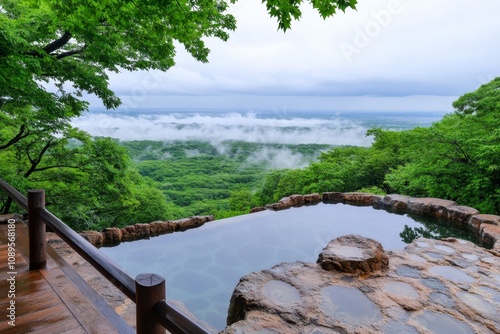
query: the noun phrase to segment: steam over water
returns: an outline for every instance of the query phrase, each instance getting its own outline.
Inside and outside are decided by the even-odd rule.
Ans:
[[[149,111],[133,113],[107,112],[90,112],[72,122],[74,126],[86,131],[95,136],[108,136],[124,140],[155,140],[159,141],[190,140],[202,140],[216,143],[227,140],[240,140],[250,142],[286,144],[316,144],[370,146],[372,138],[366,136],[366,132],[369,128],[378,127],[394,129],[405,129],[417,126],[427,126],[441,118],[444,113],[408,113],[352,112],[348,113],[328,112],[243,112],[216,112],[212,111],[196,112],[167,112]]]

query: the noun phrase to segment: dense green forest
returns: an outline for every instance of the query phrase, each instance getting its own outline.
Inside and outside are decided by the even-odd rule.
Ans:
[[[197,141],[177,142],[136,141],[122,142],[109,138],[92,138],[87,134],[73,128],[62,136],[45,135],[42,129],[11,144],[6,139],[16,137],[17,125],[1,114],[2,119],[0,155],[0,176],[24,192],[30,188],[44,188],[47,192],[47,207],[76,230],[101,228],[170,219],[200,214],[212,214],[219,218],[245,213],[252,207],[277,201],[284,196],[292,194],[331,191],[363,191],[381,194],[397,193],[420,197],[436,197],[454,200],[460,204],[474,207],[485,213],[500,214],[500,77],[472,92],[464,95],[454,102],[455,111],[429,127],[422,127],[401,131],[394,131],[375,128],[367,132],[375,139],[370,147],[330,147],[323,145],[282,145],[241,142],[226,142],[215,144]],[[299,157],[304,168],[288,169],[278,163],[287,161]],[[1,204],[4,211],[10,204],[3,195]]]
[[[311,144],[305,145],[290,145],[253,143],[238,141],[227,141],[216,144],[198,141],[161,142],[149,141],[134,141],[120,143],[128,149],[136,167],[141,175],[155,183],[157,188],[164,194],[170,209],[168,217],[181,217],[200,214],[211,214],[219,218],[227,217],[245,213],[252,207],[262,203],[254,195],[261,187],[266,174],[274,165],[287,163],[279,159],[292,158],[297,163],[306,165],[318,156],[320,152],[329,149],[328,145]]]
[[[224,152],[216,145],[198,142],[176,143],[131,142],[123,143],[111,138],[95,138],[71,125],[71,121],[88,110],[88,93],[98,98],[106,109],[115,109],[122,103],[109,84],[109,73],[145,70],[168,71],[175,63],[176,47],[183,47],[198,61],[207,62],[210,51],[205,43],[205,38],[216,38],[225,41],[236,26],[236,18],[228,13],[229,3],[225,1],[177,2],[170,7],[145,1],[65,1],[3,0],[0,18],[0,176],[22,192],[32,188],[44,188],[47,194],[47,207],[75,230],[93,229],[162,220],[195,214],[213,214],[220,218],[248,211],[251,206],[269,203],[289,194],[329,191],[370,191],[378,193],[394,192],[415,196],[432,196],[455,200],[460,204],[473,206],[486,213],[500,214],[500,77],[461,97],[453,105],[455,111],[431,126],[398,132],[381,129],[368,130],[374,139],[372,147],[351,147],[327,148],[313,145],[273,147],[258,144],[226,143]],[[265,0],[268,15],[278,20],[278,28],[286,32],[301,15],[300,2],[280,2]],[[328,1],[307,1],[325,18],[357,6],[357,1],[332,0]],[[287,169],[270,161],[286,160],[300,153],[312,162],[299,169]],[[1,192],[0,208],[3,212],[20,210]],[[260,159],[256,152],[270,152],[282,148],[287,155]]]

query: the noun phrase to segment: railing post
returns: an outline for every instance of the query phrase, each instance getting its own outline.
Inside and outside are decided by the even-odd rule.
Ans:
[[[165,279],[157,274],[145,273],[137,276],[135,280],[136,294],[136,320],[137,334],[165,334],[165,328],[155,319],[153,307],[158,301],[165,300],[166,295],[165,286]]]
[[[45,224],[39,216],[33,212],[36,209],[45,207],[45,194],[44,190],[28,190],[28,217],[29,225],[28,223],[29,231],[29,269],[31,270],[45,268],[46,264],[46,245]]]

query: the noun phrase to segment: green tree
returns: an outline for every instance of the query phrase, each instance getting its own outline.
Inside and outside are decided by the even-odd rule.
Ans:
[[[456,109],[454,113],[447,115],[440,121],[435,123],[428,129],[415,129],[408,133],[407,146],[402,150],[402,154],[408,162],[400,166],[387,175],[386,181],[389,186],[398,192],[416,196],[428,196],[444,198],[455,200],[460,204],[473,206],[483,212],[500,213],[500,191],[498,187],[500,180],[500,77],[487,84],[483,85],[474,92],[465,94],[452,104]]]
[[[270,170],[265,176],[264,181],[259,190],[255,195],[257,203],[260,205],[263,205],[273,203],[279,200],[279,194],[277,194],[276,190],[281,180],[286,174],[288,170]]]
[[[142,177],[133,169],[126,150],[115,141],[108,138],[99,138],[93,139],[83,132],[75,130],[72,137],[50,138],[33,142],[24,139],[15,145],[16,150],[7,150],[0,152],[0,158],[3,163],[0,166],[0,175],[9,175],[9,181],[23,192],[30,188],[44,188],[47,194],[47,207],[59,217],[76,230],[91,229],[98,229],[109,226],[121,226],[130,224],[151,222],[167,216],[167,204],[164,196],[156,186]],[[31,158],[25,160],[26,155]],[[4,206],[9,205],[5,201]]]
[[[317,162],[313,162],[307,167],[299,170],[281,171],[274,175],[268,175],[264,184],[257,195],[264,200],[270,200],[274,202],[286,195],[333,191],[344,192],[357,191],[363,188],[380,193],[386,192],[390,190],[385,182],[385,176],[392,168],[396,168],[401,162],[401,157],[398,152],[400,144],[400,134],[379,129],[374,129],[367,133],[375,136],[375,142],[373,146],[368,148],[362,147],[337,147],[320,155]]]

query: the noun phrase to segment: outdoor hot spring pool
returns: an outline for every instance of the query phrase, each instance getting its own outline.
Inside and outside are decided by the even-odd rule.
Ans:
[[[100,249],[122,267],[133,277],[142,273],[155,273],[163,276],[166,280],[167,299],[181,301],[197,317],[216,329],[221,330],[225,328],[227,312],[231,295],[236,285],[241,277],[252,272],[270,268],[281,262],[305,261],[315,262],[319,254],[329,241],[337,237],[348,234],[359,234],[379,241],[386,250],[403,249],[406,244],[404,240],[416,230],[420,232],[425,231],[434,235],[453,236],[474,241],[470,233],[447,226],[445,222],[424,217],[395,214],[369,207],[321,203],[313,206],[306,206],[279,211],[266,211],[210,222],[198,228],[159,236],[150,239],[122,243],[114,247],[104,247]]]

